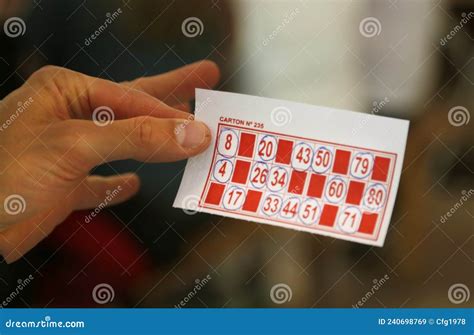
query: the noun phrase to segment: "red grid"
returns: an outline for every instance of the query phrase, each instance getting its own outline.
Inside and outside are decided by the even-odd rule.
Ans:
[[[344,210],[351,206],[359,208],[361,213],[358,230],[350,235],[369,240],[377,240],[380,228],[385,212],[386,203],[390,194],[391,184],[397,154],[367,149],[280,134],[260,131],[242,127],[219,124],[217,134],[224,130],[230,129],[238,134],[239,146],[235,156],[225,158],[231,160],[234,165],[231,178],[225,182],[215,180],[212,173],[215,163],[222,157],[217,149],[220,136],[216,137],[215,151],[206,183],[202,193],[200,206],[226,212],[234,212],[245,216],[266,219],[287,224],[303,226],[311,229],[329,231],[338,234],[348,235],[338,227],[338,222]],[[264,201],[267,194],[276,194],[283,199],[282,203],[291,198],[301,206],[305,201],[316,199],[319,205],[319,218],[310,225],[305,225],[297,215],[291,219],[282,218],[280,214],[270,217],[263,213]],[[303,172],[292,166],[292,153],[300,143],[308,144],[314,148],[322,146],[332,149],[332,163],[329,169],[324,173],[317,173],[310,167]],[[257,164],[261,167],[267,167],[268,174],[272,167],[280,167],[288,172],[286,176],[285,186],[281,191],[271,192],[266,185],[258,188],[250,180],[258,183]],[[371,171],[362,178],[357,178],[351,175],[351,160],[359,153],[370,153],[374,157]],[[381,184],[386,191],[384,205],[376,209],[369,209],[362,205],[367,191],[375,183]],[[325,196],[328,191],[328,184],[336,177],[346,181],[346,190],[342,202],[335,204],[330,202]],[[258,157],[259,144],[262,138],[270,134],[277,139],[277,144],[273,158],[264,162]],[[244,191],[244,198],[240,199],[241,204],[235,209],[224,208],[221,203],[222,199],[234,184]],[[266,179],[271,178],[267,174]]]

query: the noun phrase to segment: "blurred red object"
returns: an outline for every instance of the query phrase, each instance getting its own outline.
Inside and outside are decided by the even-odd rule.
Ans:
[[[97,285],[104,283],[112,287],[114,299],[109,304],[120,305],[125,305],[125,297],[134,284],[146,275],[150,273],[153,268],[151,260],[147,257],[146,250],[124,225],[119,222],[110,214],[106,212],[101,212],[89,223],[84,223],[84,217],[90,212],[86,211],[80,211],[72,214],[45,240],[45,244],[48,249],[53,249],[51,256],[46,260],[40,271],[43,276],[38,276],[35,284],[39,293],[35,296],[34,305],[40,307],[98,307],[102,305],[95,300],[92,292]]]

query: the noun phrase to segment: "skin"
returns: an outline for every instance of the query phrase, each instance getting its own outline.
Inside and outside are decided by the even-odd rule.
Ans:
[[[181,160],[200,153],[207,148],[210,142],[210,132],[206,125],[193,119],[189,112],[189,100],[193,99],[196,87],[213,87],[219,81],[219,71],[216,65],[209,61],[201,61],[161,75],[139,78],[130,82],[118,83],[89,76],[59,67],[47,66],[37,71],[20,87],[0,102],[0,253],[9,263],[18,259],[43,239],[73,211],[97,207],[112,190],[121,189],[108,205],[120,203],[132,197],[139,190],[139,178],[131,173],[109,177],[91,176],[89,172],[98,164],[124,159],[133,159],[145,162],[167,162]],[[93,111],[104,106],[112,110],[114,118],[113,123],[99,124],[93,120]],[[20,195],[24,200],[24,211],[8,211],[5,204],[10,195]],[[22,112],[18,114],[19,102],[24,102],[31,98],[33,102]],[[17,117],[12,121],[15,112]]]

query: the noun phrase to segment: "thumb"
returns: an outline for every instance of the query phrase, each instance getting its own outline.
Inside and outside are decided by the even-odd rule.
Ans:
[[[72,120],[64,122],[64,132],[75,133],[68,147],[63,148],[73,157],[79,157],[84,166],[85,172],[102,163],[118,160],[129,159],[152,162],[167,162],[181,160],[198,154],[206,149],[210,143],[211,133],[204,123],[196,121],[190,121],[181,119],[157,118],[146,116],[116,121],[101,128],[90,121]],[[62,145],[67,145],[65,141],[61,141]]]

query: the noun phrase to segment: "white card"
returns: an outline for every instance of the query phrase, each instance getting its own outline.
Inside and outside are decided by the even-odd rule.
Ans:
[[[387,232],[396,196],[401,173],[409,121],[293,102],[231,93],[199,89],[196,92],[196,119],[205,122],[211,130],[212,143],[206,151],[188,161],[174,205],[191,214],[197,211],[289,228],[371,245],[382,246]]]

